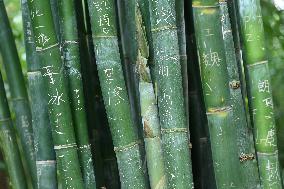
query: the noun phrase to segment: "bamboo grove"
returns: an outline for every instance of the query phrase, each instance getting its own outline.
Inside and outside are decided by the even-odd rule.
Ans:
[[[26,68],[21,64],[5,7],[5,1],[0,0],[0,52],[2,61],[0,79],[0,136],[1,158],[5,165],[0,171],[5,173],[6,177],[1,179],[1,187],[15,189],[92,189],[96,188],[119,189],[189,189],[193,188],[210,189],[281,189],[283,185],[279,160],[269,64],[265,47],[265,37],[260,0],[107,0],[21,0],[22,17],[26,60]]]

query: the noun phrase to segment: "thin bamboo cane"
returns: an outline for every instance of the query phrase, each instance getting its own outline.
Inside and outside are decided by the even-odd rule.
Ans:
[[[72,115],[68,95],[67,81],[64,74],[64,66],[61,59],[59,45],[56,34],[51,9],[50,1],[28,0],[28,3],[31,17],[35,40],[36,50],[41,60],[41,71],[45,83],[48,96],[48,104],[49,116],[51,124],[54,143],[54,148],[56,152],[57,162],[59,174],[62,179],[64,188],[74,188],[79,189],[84,188],[77,151],[77,147],[72,120]]]
[[[5,92],[4,84],[3,82],[1,72],[0,75],[0,138],[1,150],[3,154],[7,172],[8,172],[9,178],[10,187],[13,189],[27,189],[27,185],[25,177],[24,169],[22,164],[21,159],[20,153],[17,144],[16,140],[17,141],[9,109],[8,103]]]
[[[268,62],[266,55],[264,32],[260,3],[260,0],[238,0],[236,1],[238,8],[238,16],[240,24],[241,38],[243,44],[244,62],[246,74],[247,90],[249,94],[249,103],[252,122],[254,127],[255,145],[257,153],[261,187],[266,188],[277,189],[282,187],[278,157],[274,111],[272,98],[271,83]]]
[[[118,45],[116,20],[115,1],[113,0],[89,0],[88,3],[90,14],[94,42],[97,61],[97,67],[101,84],[104,101],[109,122],[117,158],[120,175],[121,184],[121,188],[147,188],[142,166],[140,149],[139,148],[139,143],[138,139],[131,116],[130,107],[124,80]]]
[[[153,43],[154,59],[154,72],[156,76],[157,86],[158,105],[162,138],[162,145],[164,154],[167,180],[167,188],[193,188],[193,182],[191,170],[191,162],[189,146],[188,130],[184,105],[182,77],[179,50],[175,8],[176,6],[175,1],[165,0],[150,0],[151,30]]]
[[[28,73],[28,79],[31,109],[32,113],[32,123],[33,127],[35,148],[36,158],[37,180],[37,185],[39,189],[53,189],[57,188],[56,171],[56,167],[55,154],[53,146],[53,140],[52,140],[50,123],[48,115],[46,96],[45,88],[42,75],[40,71],[40,60],[37,55],[34,42],[33,34],[27,1],[23,0],[21,2],[22,9],[23,25],[25,41],[25,45],[27,61]]]
[[[220,6],[220,17],[222,24],[222,29],[224,44],[226,51],[226,56],[227,68],[229,76],[229,80],[231,101],[233,113],[233,120],[235,125],[237,129],[237,133],[238,151],[240,159],[241,174],[243,182],[242,188],[259,188],[260,186],[259,176],[258,172],[257,163],[255,156],[255,150],[253,142],[253,138],[252,134],[249,129],[245,108],[245,104],[243,100],[241,83],[240,78],[239,70],[236,57],[233,38],[228,9],[227,1],[219,0]]]
[[[32,125],[31,111],[30,110],[27,92],[26,89],[25,82],[20,63],[15,43],[8,19],[3,1],[1,0],[0,3],[0,36],[2,43],[0,46],[0,51],[2,55],[4,66],[8,80],[9,87],[11,94],[12,110],[15,114],[15,123],[17,134],[20,140],[20,145],[23,150],[23,159],[28,165],[27,175],[31,176],[33,186],[36,188],[36,171],[35,156]]]
[[[91,149],[89,141],[87,121],[87,116],[85,110],[85,104],[83,86],[81,71],[78,34],[75,7],[75,1],[69,1],[59,0],[58,2],[61,43],[62,51],[64,59],[65,67],[69,83],[69,96],[71,100],[72,114],[75,130],[76,139],[78,147],[80,164],[86,189],[96,188],[96,186]]]

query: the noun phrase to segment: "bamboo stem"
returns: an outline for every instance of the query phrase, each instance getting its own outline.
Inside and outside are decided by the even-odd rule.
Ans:
[[[29,106],[29,102],[24,78],[21,67],[15,43],[8,19],[3,1],[1,0],[0,3],[0,36],[2,43],[0,46],[0,51],[2,55],[4,66],[8,80],[9,87],[11,94],[12,111],[15,113],[15,123],[17,134],[20,140],[20,145],[23,150],[23,161],[27,163],[28,170],[27,171],[27,175],[31,176],[33,187],[36,188],[36,171],[35,156],[32,125],[31,111]]]
[[[260,186],[259,176],[258,172],[257,163],[255,156],[255,151],[253,143],[253,137],[248,125],[247,119],[244,100],[243,102],[242,91],[239,70],[236,57],[232,32],[228,10],[227,1],[219,0],[220,4],[220,16],[222,24],[222,31],[224,43],[224,46],[226,50],[226,56],[227,68],[229,76],[229,80],[231,101],[233,113],[233,119],[234,123],[237,127],[237,132],[238,152],[240,159],[241,174],[243,181],[243,188],[259,188]]]
[[[274,111],[272,98],[271,83],[267,57],[266,56],[265,41],[263,24],[261,12],[260,1],[258,0],[237,0],[238,10],[238,16],[240,23],[241,33],[241,37],[243,44],[244,58],[244,62],[246,74],[247,89],[249,94],[249,103],[252,122],[254,127],[255,145],[257,153],[261,185],[262,188],[266,188],[277,189],[282,187],[278,157]]]
[[[28,0],[29,7],[36,46],[36,50],[41,60],[41,66],[40,64],[41,71],[45,84],[48,96],[48,106],[50,122],[52,127],[52,132],[54,143],[54,148],[56,152],[57,162],[59,174],[62,179],[64,188],[73,188],[80,189],[84,188],[77,151],[77,147],[72,120],[72,115],[68,95],[67,81],[64,74],[64,68],[62,60],[61,61],[60,51],[52,15],[50,1]]]
[[[32,123],[33,127],[35,148],[36,158],[37,180],[37,187],[40,189],[53,189],[57,188],[56,172],[56,168],[55,153],[53,147],[53,142],[51,134],[50,122],[49,119],[48,114],[46,97],[45,88],[42,75],[40,71],[40,60],[37,55],[34,42],[33,34],[27,1],[22,0],[22,11],[26,53],[28,69],[28,79],[31,109],[32,113]]]
[[[97,61],[97,65],[104,101],[112,136],[114,146],[117,158],[120,175],[121,184],[121,188],[147,188],[141,160],[141,155],[139,147],[139,142],[131,116],[131,111],[124,80],[118,45],[116,20],[115,1],[113,0],[99,0],[97,1],[89,0],[88,3],[90,14],[94,42]]]
[[[68,1],[60,0],[58,2],[61,43],[62,51],[69,84],[69,96],[71,100],[71,106],[72,114],[75,130],[76,139],[78,147],[78,151],[81,169],[86,189],[96,188],[96,186],[91,149],[89,141],[87,121],[87,118],[85,110],[85,104],[83,86],[81,71],[79,48],[79,38],[78,34],[76,17],[75,6],[75,1]]]
[[[162,138],[162,145],[164,154],[167,180],[167,188],[193,188],[193,182],[191,170],[191,162],[189,146],[188,130],[184,105],[182,77],[181,68],[177,29],[176,22],[175,1],[163,0],[150,0],[151,30],[153,43],[154,59],[154,72],[156,76],[157,86],[158,105]]]
[[[195,30],[196,35],[200,69],[203,91],[209,129],[211,144],[213,162],[215,177],[217,188],[225,188],[234,187],[241,188],[243,180],[242,182],[240,175],[238,150],[237,145],[237,140],[235,135],[236,131],[236,127],[233,123],[233,114],[230,101],[229,78],[227,70],[225,50],[222,35],[222,27],[220,17],[220,9],[218,0],[194,0],[192,6],[193,6]]]
[[[0,75],[0,138],[1,150],[3,154],[7,172],[8,172],[10,185],[12,189],[27,189],[27,185],[25,177],[23,165],[22,165],[20,153],[18,148],[17,143],[16,135],[15,135],[12,121],[9,109],[8,103],[5,92],[4,84],[3,82],[1,72]]]

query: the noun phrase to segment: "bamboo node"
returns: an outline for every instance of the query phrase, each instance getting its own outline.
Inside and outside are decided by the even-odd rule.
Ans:
[[[124,146],[118,147],[114,147],[114,151],[117,152],[121,152],[126,151],[139,145],[140,144],[140,140],[138,140],[138,141],[130,143],[130,144]]]
[[[177,27],[172,25],[168,25],[170,26],[166,26],[155,28],[152,29],[151,32],[158,32],[166,30],[177,29]]]
[[[242,163],[246,161],[253,160],[255,159],[254,153],[253,155],[252,153],[250,154],[241,153],[240,157],[239,158],[240,162]]]
[[[225,106],[227,107],[215,108],[210,108],[206,114],[208,115],[212,114],[228,112],[232,111],[232,107],[230,106]]]
[[[161,133],[170,133],[179,132],[183,132],[187,133],[188,132],[187,128],[172,128],[170,129],[161,129]]]
[[[39,165],[49,165],[47,164],[52,165],[56,164],[56,161],[54,160],[44,160],[46,161],[40,160],[42,161],[36,161],[36,164]]]
[[[239,81],[234,80],[229,83],[229,84],[232,89],[236,89],[240,88],[241,84],[240,85],[240,81]]]
[[[69,148],[75,148],[73,147],[77,148],[77,144],[76,143],[72,143],[70,144],[58,145],[54,146],[54,150],[66,149]]]

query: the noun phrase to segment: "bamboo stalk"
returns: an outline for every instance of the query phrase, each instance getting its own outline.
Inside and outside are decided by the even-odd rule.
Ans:
[[[107,114],[115,150],[117,158],[120,175],[121,184],[121,188],[147,188],[142,166],[141,155],[139,148],[139,142],[131,116],[130,106],[125,85],[119,51],[118,45],[116,19],[115,2],[114,0],[96,0],[98,1],[89,0],[88,3],[90,14],[94,42],[97,61],[97,67]]]
[[[242,187],[247,188],[259,188],[260,186],[259,176],[258,172],[257,163],[255,156],[255,150],[253,142],[253,136],[249,128],[246,117],[245,104],[242,97],[242,90],[238,66],[235,51],[233,38],[228,9],[227,1],[219,0],[220,4],[220,17],[222,24],[222,31],[224,43],[224,46],[226,50],[226,56],[227,68],[229,76],[229,80],[231,101],[233,113],[233,121],[237,128],[237,132],[238,152],[240,159],[241,174],[243,182],[244,182]]]
[[[235,137],[236,129],[235,124],[233,124],[233,114],[230,101],[229,78],[227,70],[226,58],[223,40],[222,37],[222,28],[220,17],[220,9],[218,0],[194,0],[193,4],[195,32],[197,40],[197,45],[201,77],[205,104],[209,129],[211,144],[213,162],[215,177],[217,188],[241,187],[243,183],[240,175],[239,160],[236,135]]]
[[[193,183],[191,169],[191,162],[189,146],[188,130],[184,105],[182,77],[179,53],[178,35],[177,32],[175,6],[175,1],[163,0],[150,0],[151,27],[154,53],[155,71],[157,82],[157,86],[158,104],[160,121],[162,138],[162,145],[164,154],[167,180],[167,188],[193,188]]]
[[[33,127],[35,148],[36,158],[37,180],[37,187],[40,189],[53,189],[57,188],[56,172],[56,168],[55,153],[53,147],[53,142],[51,134],[50,122],[49,119],[48,114],[46,97],[45,88],[42,75],[40,71],[40,60],[37,55],[34,42],[33,34],[27,1],[22,0],[21,3],[22,9],[23,25],[25,41],[25,45],[27,61],[28,73],[27,72],[28,78],[30,100],[32,115],[32,123]]]
[[[199,64],[198,63],[198,59],[196,43],[195,39],[194,26],[193,15],[192,2],[186,0],[185,4],[186,10],[185,22],[186,26],[187,42],[188,72],[189,88],[189,128],[191,132],[192,151],[192,158],[193,170],[194,184],[195,188],[199,188],[203,189],[207,188],[214,189],[216,188],[214,173],[210,140],[209,133],[208,123],[206,117],[206,112],[203,98]]]
[[[187,125],[189,125],[189,106],[188,87],[188,65],[186,50],[186,44],[185,27],[185,23],[184,4],[184,0],[176,0],[176,14],[177,30],[179,47],[180,57],[181,69],[182,73],[183,89],[185,109],[186,115]]]
[[[41,64],[40,66],[46,89],[48,96],[48,106],[50,122],[52,127],[52,132],[54,143],[54,148],[56,152],[58,171],[62,179],[64,188],[74,188],[79,189],[84,188],[77,151],[77,147],[72,120],[72,115],[68,95],[67,81],[64,74],[64,67],[61,59],[59,45],[56,34],[52,16],[50,2],[48,1],[30,0],[28,1],[36,45],[36,50],[41,60]]]
[[[0,74],[0,141],[2,154],[3,154],[7,172],[8,172],[9,178],[10,187],[14,189],[27,189],[27,185],[25,177],[24,169],[22,164],[21,159],[20,153],[18,148],[17,143],[16,135],[15,135],[12,121],[9,109],[8,102],[6,97],[4,85],[1,73]]]
[[[28,97],[25,85],[25,82],[21,68],[20,61],[18,56],[16,47],[12,32],[7,15],[3,1],[1,0],[0,3],[0,37],[3,43],[0,47],[0,51],[2,55],[4,66],[8,80],[9,87],[11,94],[12,111],[14,112],[16,117],[15,122],[16,130],[20,140],[20,144],[23,151],[23,159],[27,164],[28,169],[27,171],[27,175],[31,176],[33,186],[36,188],[36,171],[35,156],[32,125],[31,113],[29,105]]]
[[[75,1],[69,1],[59,0],[58,3],[59,11],[60,33],[61,45],[63,52],[65,67],[67,74],[69,85],[69,96],[71,100],[72,114],[75,130],[76,139],[79,151],[78,153],[84,182],[87,189],[95,188],[96,186],[90,142],[89,142],[87,120],[85,109],[85,104],[83,86],[81,71],[80,59],[79,48],[79,43],[75,8]]]
[[[161,189],[166,188],[166,179],[164,163],[161,140],[161,134],[158,114],[157,103],[156,97],[154,91],[154,86],[152,82],[150,71],[148,64],[149,51],[147,42],[146,37],[146,33],[145,28],[142,21],[142,16],[140,10],[141,9],[137,9],[136,19],[138,50],[137,64],[139,77],[139,86],[141,114],[144,134],[144,139],[146,155],[148,171],[150,183],[151,188],[156,189]]]
[[[247,89],[249,94],[249,102],[252,121],[254,127],[255,145],[257,153],[260,178],[262,188],[269,188],[274,189],[282,188],[279,165],[274,115],[274,111],[272,99],[271,83],[267,57],[266,56],[265,41],[263,24],[261,12],[260,1],[258,0],[240,0],[236,1],[238,8],[238,16],[240,24],[241,32],[240,32],[243,45],[244,57],[244,62],[246,74]]]

